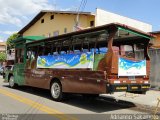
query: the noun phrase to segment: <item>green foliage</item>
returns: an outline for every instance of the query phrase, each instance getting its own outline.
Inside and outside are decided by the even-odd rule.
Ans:
[[[0,52],[0,62],[4,62],[6,59],[6,53],[4,52]]]
[[[8,38],[6,42],[7,46],[7,50],[14,48],[14,44],[15,43],[11,42],[19,37],[19,34],[17,33],[12,34],[9,38]]]

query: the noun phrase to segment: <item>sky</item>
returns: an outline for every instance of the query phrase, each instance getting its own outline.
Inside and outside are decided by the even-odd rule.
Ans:
[[[6,41],[9,36],[19,31],[27,24],[42,10],[51,10],[76,11],[79,7],[82,0],[0,0],[0,41]],[[86,5],[84,9],[80,9],[86,12],[90,12],[94,13],[96,10],[96,8],[98,8],[111,12],[124,16],[144,22],[152,25],[153,29],[153,31],[160,31],[160,9],[159,4],[160,6],[160,0],[87,0],[87,1]]]

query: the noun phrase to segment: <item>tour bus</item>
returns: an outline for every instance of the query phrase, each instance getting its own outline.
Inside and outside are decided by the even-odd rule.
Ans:
[[[145,94],[149,90],[150,86],[149,78],[150,66],[150,59],[148,53],[149,42],[153,37],[151,34],[143,32],[134,28],[122,24],[116,23],[112,23],[105,25],[74,32],[64,34],[57,36],[45,38],[38,36],[26,36],[20,37],[14,41],[15,45],[15,61],[14,68],[12,73],[5,77],[5,82],[9,82],[9,86],[12,88],[16,86],[20,86],[24,85],[29,86],[40,88],[49,89],[51,93],[53,100],[58,101],[62,101],[65,95],[71,93],[75,93],[92,97],[96,97],[100,94],[108,94],[122,91],[141,94]],[[138,51],[142,51],[143,55],[138,55]]]

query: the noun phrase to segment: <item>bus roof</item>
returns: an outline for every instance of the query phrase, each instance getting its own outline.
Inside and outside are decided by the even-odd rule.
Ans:
[[[65,34],[63,34],[61,35],[48,38],[41,39],[41,42],[50,41],[60,39],[62,39],[66,37],[70,37],[74,36],[81,35],[88,33],[90,33],[102,30],[111,30],[115,28],[118,28],[118,30],[127,31],[125,32],[132,33],[137,36],[143,38],[151,39],[155,37],[155,36],[150,33],[147,33],[137,29],[123,24],[117,23],[110,23],[112,24],[108,24],[96,27],[91,28],[78,31],[72,32]],[[39,42],[40,41],[34,41],[33,39],[33,42],[28,42],[30,43],[26,42],[29,44],[31,44]]]
[[[23,37],[19,37],[13,41],[15,43],[20,42],[24,41],[23,42],[27,43],[39,40],[44,39],[46,38],[43,36],[21,36]]]

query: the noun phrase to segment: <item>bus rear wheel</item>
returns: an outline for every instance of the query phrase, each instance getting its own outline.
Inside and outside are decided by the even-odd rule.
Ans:
[[[11,88],[15,88],[17,86],[14,81],[14,77],[12,76],[10,76],[9,81],[9,85]]]
[[[51,84],[50,93],[51,91],[51,95],[53,99],[53,100],[58,101],[62,101],[63,97],[62,89],[62,85],[59,83],[61,82],[55,81]]]

